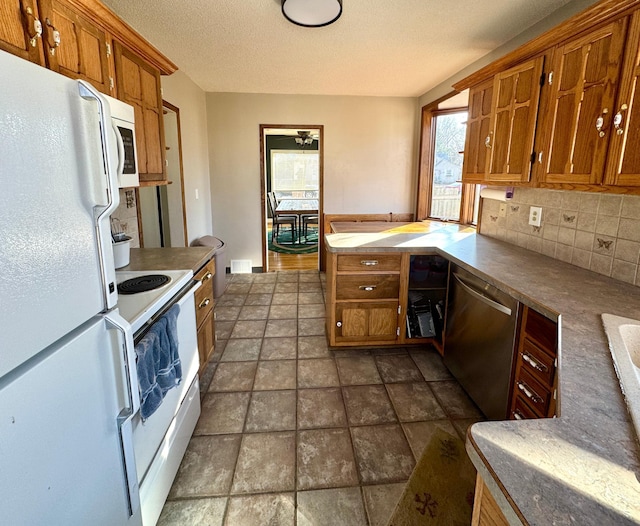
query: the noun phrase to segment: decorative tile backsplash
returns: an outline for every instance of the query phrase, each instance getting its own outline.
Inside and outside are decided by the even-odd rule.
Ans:
[[[134,189],[120,189],[120,204],[111,217],[118,220],[123,231],[132,238],[130,245],[132,248],[136,248],[140,247],[139,238],[136,201]]]
[[[630,196],[541,189],[515,188],[513,200],[505,202],[484,198],[480,233],[508,242],[640,287],[640,273],[638,267],[640,252],[640,196]],[[528,224],[530,206],[542,206],[541,227],[535,227]],[[506,204],[506,215],[500,216],[500,204]]]

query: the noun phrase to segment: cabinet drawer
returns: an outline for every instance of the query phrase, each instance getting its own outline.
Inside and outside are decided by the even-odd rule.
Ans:
[[[521,394],[517,394],[514,401],[513,408],[511,412],[510,419],[514,420],[533,419],[540,418],[546,415],[540,415],[535,412],[527,403]]]
[[[368,272],[391,271],[400,271],[401,261],[401,254],[370,254],[365,253],[356,255],[337,255],[337,271],[361,271]]]
[[[397,299],[399,295],[399,275],[386,275],[373,274],[369,275],[338,275],[336,279],[336,300],[365,299],[379,299],[392,298]]]
[[[213,262],[209,262],[196,274],[195,279],[201,282],[202,286],[195,292],[196,314],[196,322],[197,326],[199,328],[209,313],[212,311],[214,303],[213,286],[213,276],[215,269],[213,266]]]
[[[529,308],[527,312],[525,327],[525,334],[531,339],[535,340],[540,347],[555,356],[557,350],[557,326],[556,322],[544,316],[533,309]]]
[[[552,389],[555,373],[555,359],[541,349],[529,339],[525,337],[519,358],[521,361],[521,367],[527,371],[549,389]]]
[[[542,416],[546,416],[547,414],[551,397],[550,391],[546,388],[523,368],[521,368],[518,373],[515,385],[515,391],[516,395],[521,397],[537,412]]]

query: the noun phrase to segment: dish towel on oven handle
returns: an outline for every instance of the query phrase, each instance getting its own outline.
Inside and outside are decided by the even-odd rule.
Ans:
[[[182,376],[182,368],[178,351],[177,320],[180,310],[180,306],[175,304],[153,324],[147,333],[138,343],[135,347],[141,404],[141,416],[143,421],[150,417],[158,408],[161,404],[167,391],[180,383]]]

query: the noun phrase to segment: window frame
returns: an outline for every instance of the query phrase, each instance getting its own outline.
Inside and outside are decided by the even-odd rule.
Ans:
[[[420,134],[420,156],[418,166],[417,202],[416,207],[416,220],[433,219],[430,215],[432,200],[433,178],[436,132],[435,121],[436,116],[468,111],[468,106],[443,109],[438,109],[438,105],[457,93],[450,93],[444,97],[422,107]],[[476,184],[462,184],[460,212],[460,220],[452,222],[468,225],[476,226],[474,222],[474,206],[476,198]]]

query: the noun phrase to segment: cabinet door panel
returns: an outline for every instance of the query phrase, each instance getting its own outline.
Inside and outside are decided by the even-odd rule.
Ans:
[[[476,183],[484,180],[485,174],[487,148],[485,142],[489,134],[493,88],[493,78],[471,89],[469,99],[470,100],[463,163],[462,180],[466,183]]]
[[[625,61],[623,67],[618,98],[615,108],[615,116],[619,115],[620,121],[616,130],[612,132],[605,181],[607,185],[640,186],[640,150],[637,146],[638,137],[640,137],[640,93],[638,82],[640,75],[640,12],[636,12],[632,18],[627,41]]]
[[[49,69],[75,79],[79,78],[89,82],[103,93],[110,94],[111,89],[110,84],[108,59],[106,51],[106,35],[101,29],[66,5],[57,0],[40,0],[44,28],[43,39]],[[60,39],[59,47],[55,45],[54,31],[59,31]]]
[[[486,176],[487,181],[518,182],[525,182],[529,179],[540,93],[540,86],[539,82],[542,72],[544,57],[539,57],[496,75],[494,81],[490,138],[490,152],[487,157]]]
[[[625,18],[558,48],[554,56],[553,79],[550,89],[550,103],[543,127],[550,130],[544,148],[546,161],[541,180],[552,183],[599,184],[602,180],[608,143],[611,132],[615,91],[617,85],[627,24]],[[602,117],[601,134],[596,127],[598,117]]]
[[[39,19],[39,15],[35,0],[1,0],[0,5],[0,49],[44,66],[44,56],[42,52],[42,45],[40,37],[30,41],[36,34],[34,25]]]
[[[341,325],[335,329],[335,340],[337,344],[349,342],[355,345],[360,343],[364,344],[378,342],[391,342],[397,340],[398,317],[398,306],[397,302],[374,302],[336,303],[336,321]]]

